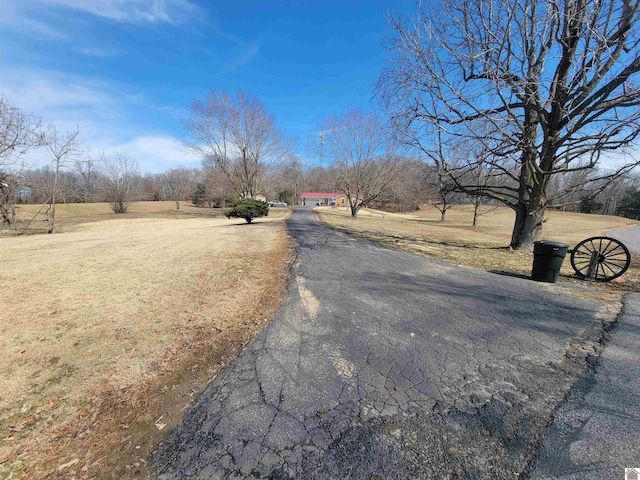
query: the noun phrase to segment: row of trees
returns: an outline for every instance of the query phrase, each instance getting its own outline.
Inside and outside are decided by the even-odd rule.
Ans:
[[[56,203],[109,201],[115,213],[124,213],[132,200],[174,200],[179,210],[181,201],[190,200],[197,206],[226,207],[237,199],[252,197],[257,193],[295,205],[303,191],[340,191],[349,198],[353,216],[363,206],[406,211],[415,210],[420,204],[430,203],[440,210],[443,222],[449,207],[466,202],[474,205],[474,226],[481,205],[497,203],[477,193],[458,188],[461,181],[480,186],[493,182],[491,168],[468,169],[454,181],[439,165],[410,158],[375,115],[354,110],[341,117],[330,117],[325,124],[325,154],[331,160],[327,167],[306,168],[280,136],[278,144],[271,142],[261,149],[262,122],[269,124],[267,132],[276,128],[258,101],[241,95],[232,101],[228,95],[212,94],[206,103],[208,113],[224,111],[227,116],[232,106],[239,112],[250,106],[251,113],[231,115],[243,124],[244,133],[240,136],[238,125],[224,124],[234,135],[209,128],[211,150],[205,149],[203,138],[206,126],[215,125],[223,119],[204,118],[202,102],[194,104],[195,120],[188,122],[189,129],[196,129],[199,140],[192,139],[188,144],[202,156],[202,169],[192,169],[180,167],[163,173],[141,175],[135,161],[123,154],[103,155],[96,160],[76,158],[82,151],[77,141],[77,130],[61,136],[56,128],[55,142],[45,147],[51,151],[52,164],[36,169],[24,170],[11,176],[13,189],[2,189],[6,196],[3,207],[21,202],[47,204],[52,232],[55,227],[55,207]],[[634,176],[618,176],[614,181],[597,170],[591,171],[585,169],[554,176],[547,187],[550,198],[564,198],[562,203],[548,203],[555,208],[614,214],[631,210],[622,208],[628,193],[638,184]],[[218,137],[232,139],[225,145],[214,143]],[[215,108],[215,102],[223,102],[225,109]],[[6,215],[5,225],[12,223],[12,216]]]
[[[46,213],[49,233],[54,233],[56,228],[56,207],[58,203],[103,201],[110,203],[114,213],[126,213],[130,202],[142,199],[171,199],[176,201],[176,208],[180,208],[180,202],[191,195],[200,171],[180,167],[161,174],[141,175],[137,161],[125,153],[102,154],[95,158],[89,157],[87,148],[81,138],[79,128],[64,131],[58,125],[52,124],[44,126],[40,118],[26,113],[3,96],[0,96],[0,227],[16,227],[16,205],[22,203],[37,203],[43,206],[41,210]],[[35,149],[45,149],[50,160],[49,164],[39,168],[28,168],[24,161],[28,153]]]
[[[452,194],[465,194],[478,205],[484,199],[506,205],[515,211],[515,220],[510,246],[530,248],[541,232],[546,210],[570,205],[595,206],[599,195],[619,188],[619,181],[640,164],[633,151],[640,128],[640,88],[636,82],[640,68],[640,0],[443,0],[420,4],[415,18],[389,17],[392,34],[388,43],[388,62],[375,90],[389,119],[390,128],[383,129],[373,115],[353,112],[339,118],[330,118],[325,126],[327,149],[333,161],[335,186],[353,201],[352,215],[356,215],[358,202],[365,206],[380,199],[407,168],[407,155],[431,162],[435,169],[443,219]],[[207,135],[195,137],[197,146],[208,145],[197,152],[224,169],[228,158],[240,159],[239,166],[247,166],[241,146],[226,147],[226,128],[219,128],[222,108],[207,108],[208,117],[198,116],[205,109],[194,107],[197,128],[191,131]],[[619,160],[615,168],[597,169],[602,158],[615,151]],[[220,102],[213,93],[206,105],[216,105]],[[619,208],[610,202],[605,209],[614,212]],[[617,202],[621,196],[607,196]]]
[[[204,101],[195,101],[192,106],[192,117],[185,122],[189,135],[186,145],[191,152],[201,157],[204,168],[209,171],[209,177],[214,177],[213,196],[207,199],[206,188],[200,187],[197,193],[197,203],[225,204],[231,194],[239,198],[250,198],[265,191],[270,176],[282,174],[286,177],[299,176],[292,149],[292,141],[284,137],[276,127],[274,118],[256,98],[240,93],[236,96],[212,91]],[[348,197],[354,217],[359,209],[376,201],[385,193],[405,168],[408,159],[401,155],[389,132],[374,113],[352,111],[341,117],[330,117],[324,127],[332,134],[327,136],[327,150],[332,159],[332,174],[331,191],[338,190]],[[296,197],[299,192],[297,183],[293,182],[292,196]],[[287,168],[283,172],[280,167],[285,164]]]
[[[18,188],[14,189],[13,204],[28,203],[43,204],[109,202],[115,213],[126,213],[128,204],[134,201],[146,201],[171,200],[175,201],[177,210],[183,200],[190,200],[197,184],[203,176],[201,170],[179,167],[160,174],[141,174],[135,159],[121,153],[110,155],[101,155],[97,160],[85,159],[66,166],[57,173],[50,165],[38,168],[25,169],[12,173],[12,178]]]
[[[640,128],[640,87],[635,83],[640,69],[640,0],[441,0],[419,4],[415,18],[389,17],[388,63],[375,89],[387,116],[384,122],[372,112],[354,111],[327,119],[322,128],[325,151],[331,167],[303,170],[293,153],[292,141],[284,136],[262,104],[252,95],[211,92],[206,99],[193,102],[190,118],[185,122],[188,138],[184,147],[201,158],[203,169],[182,183],[186,190],[177,189],[168,180],[151,182],[160,197],[185,198],[189,189],[196,204],[225,206],[232,199],[247,199],[261,192],[295,200],[304,188],[342,192],[348,199],[353,217],[366,205],[414,206],[425,194],[433,195],[444,220],[449,205],[470,200],[476,207],[487,202],[498,202],[515,210],[515,221],[510,244],[512,248],[530,247],[540,235],[546,209],[572,207],[616,213],[628,190],[623,184],[640,161],[632,154]],[[46,146],[52,161],[53,182],[49,193],[50,209],[54,216],[62,172],[81,151],[76,131],[62,133],[55,127],[43,130],[37,120],[2,100],[0,114],[9,116],[0,133],[0,177],[3,199],[10,183],[2,162],[37,146]],[[615,168],[598,168],[602,158],[615,151],[620,160]],[[107,179],[115,177],[106,164],[101,171]]]

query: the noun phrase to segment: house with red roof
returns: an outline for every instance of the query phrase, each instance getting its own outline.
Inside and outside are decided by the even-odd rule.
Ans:
[[[335,206],[337,198],[343,195],[339,193],[313,192],[305,192],[301,194],[302,204],[308,206],[316,206],[320,205],[329,206]]]
[[[342,193],[334,193],[312,192],[305,192],[301,194],[302,201],[302,205],[313,206],[326,206],[349,207],[349,202],[346,195]]]

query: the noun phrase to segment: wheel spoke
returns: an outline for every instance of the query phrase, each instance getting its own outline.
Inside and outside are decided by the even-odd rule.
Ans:
[[[617,248],[613,250],[602,256],[609,257],[615,257],[619,256],[624,258],[628,258],[627,252],[621,249]]]
[[[605,256],[607,257],[602,257],[606,260],[611,261],[618,261],[624,263],[626,263],[626,257],[618,256],[613,256],[615,257],[609,256]]]
[[[604,267],[605,267],[614,275],[618,272],[616,271],[615,271],[611,268],[607,262],[604,262],[602,263],[603,269],[604,272]],[[618,270],[619,272],[619,269]]]
[[[618,242],[613,242],[615,241],[610,240],[608,245],[604,252],[601,253],[604,255],[613,255],[613,254],[616,250],[620,250],[620,253],[624,253],[624,249],[622,248]],[[613,248],[609,249],[609,248],[613,243]]]
[[[588,252],[589,252],[590,255],[594,250],[593,249],[589,249],[586,243],[581,246]]]
[[[627,262],[623,259],[616,259],[606,258],[602,261],[605,261],[614,264],[618,264],[622,266],[626,265]]]
[[[604,251],[603,250],[602,255],[607,255],[619,248],[620,246],[618,243],[613,241],[614,240],[609,240],[609,242],[606,247]],[[609,251],[609,247],[613,244],[613,248],[610,250]]]
[[[621,271],[624,266],[623,266],[616,264],[612,264],[609,262],[606,261],[602,263],[605,265],[614,273]]]
[[[604,265],[601,263],[599,264],[599,268],[602,272],[602,275],[597,278],[603,279],[606,279],[607,277],[607,275],[604,269]]]

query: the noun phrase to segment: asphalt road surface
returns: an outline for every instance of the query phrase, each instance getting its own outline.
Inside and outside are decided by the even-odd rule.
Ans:
[[[624,478],[625,468],[640,467],[640,361],[637,356],[640,349],[640,294],[626,295],[623,311],[614,335],[612,335],[593,369],[589,369],[579,380],[557,412],[537,456],[530,469],[529,480],[547,479],[568,480],[619,480]]]
[[[612,231],[607,233],[607,236],[619,240],[625,244],[629,250],[636,253],[640,253],[640,226],[634,227]]]
[[[603,304],[570,296],[560,287],[457,266],[397,250],[321,226],[310,209],[298,209],[286,223],[299,245],[288,298],[273,321],[248,345],[238,358],[218,376],[150,457],[151,468],[160,479],[272,478],[276,479],[463,478],[516,478],[527,470],[555,409],[585,369],[585,358],[594,352],[594,340],[599,339],[598,316]]]

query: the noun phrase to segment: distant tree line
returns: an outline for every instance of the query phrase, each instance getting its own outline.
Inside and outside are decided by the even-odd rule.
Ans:
[[[50,233],[55,231],[56,204],[72,202],[109,202],[115,213],[125,213],[132,200],[172,200],[178,210],[186,200],[201,208],[240,206],[240,202],[261,195],[296,205],[303,191],[331,192],[347,197],[345,204],[354,218],[363,206],[406,212],[428,203],[437,209],[443,222],[450,207],[463,203],[473,205],[473,224],[490,206],[505,205],[515,212],[510,247],[529,248],[540,235],[546,212],[550,209],[640,217],[640,187],[635,170],[640,164],[636,149],[640,125],[640,1],[607,0],[600,2],[529,0],[444,0],[419,4],[414,17],[391,17],[387,64],[375,91],[385,114],[356,110],[326,118],[306,153],[278,128],[274,117],[256,97],[212,90],[205,98],[194,101],[187,121],[185,148],[200,158],[200,168],[178,167],[162,173],[142,174],[135,159],[122,152],[90,157],[77,128],[66,131],[55,125],[44,126],[38,117],[29,115],[0,95],[0,223],[4,228],[16,223],[16,205],[22,202],[39,203],[45,209]],[[51,162],[42,168],[27,168],[22,161],[36,148],[45,149]]]

